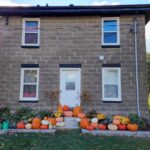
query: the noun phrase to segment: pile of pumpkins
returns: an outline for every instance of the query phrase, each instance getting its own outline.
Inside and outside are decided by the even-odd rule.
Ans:
[[[107,129],[112,131],[121,130],[137,131],[138,130],[138,126],[139,125],[135,124],[130,123],[130,121],[129,117],[125,116],[121,116],[117,115],[114,116],[111,123],[107,124],[103,124],[99,123],[101,124],[97,123],[100,121],[98,120],[105,119],[104,116],[106,115],[102,114],[98,114],[96,118],[88,119],[90,118],[82,118],[80,122],[80,127],[84,129],[90,130],[91,131],[95,129],[103,130],[107,130]]]

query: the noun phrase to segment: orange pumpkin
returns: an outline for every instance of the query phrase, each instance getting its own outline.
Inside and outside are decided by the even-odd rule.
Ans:
[[[116,119],[113,121],[113,124],[118,125],[120,124],[120,120]]]
[[[48,125],[42,125],[41,124],[40,129],[48,129]]]
[[[79,114],[78,112],[78,118],[84,118],[86,115],[85,114],[80,112]]]
[[[127,127],[128,130],[131,131],[137,131],[138,129],[138,125],[136,124],[128,124]]]
[[[82,112],[81,111],[81,107],[80,106],[76,106],[73,110],[73,115],[74,117],[78,117],[78,113]]]
[[[96,122],[91,122],[90,125],[93,126],[94,130],[95,129],[98,127],[98,123]]]
[[[48,121],[51,122],[52,126],[55,126],[56,124],[56,119],[54,118],[50,118],[49,116]]]
[[[64,105],[62,109],[64,110],[62,111],[69,111],[69,107],[66,105]]]
[[[23,121],[21,121],[17,123],[17,128],[20,129],[24,129],[25,127],[25,125]]]
[[[63,117],[57,117],[56,120],[58,122],[63,122]]]
[[[32,128],[35,129],[39,129],[41,125],[41,119],[37,117],[33,119],[32,124]]]
[[[98,125],[99,130],[106,130],[107,126],[103,124],[99,124],[99,127]]]
[[[72,117],[73,116],[73,112],[71,111],[64,111],[64,116],[67,117]]]
[[[60,104],[59,103],[57,110],[57,112],[63,113],[62,105]]]
[[[80,126],[81,128],[85,128],[86,130],[87,126],[89,126],[89,122],[88,118],[82,118],[80,122]]]
[[[91,131],[92,130],[95,128],[92,126],[87,126],[86,129]]]

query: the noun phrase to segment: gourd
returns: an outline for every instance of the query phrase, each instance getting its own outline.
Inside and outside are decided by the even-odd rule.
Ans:
[[[82,112],[81,111],[81,107],[80,106],[76,106],[73,110],[73,115],[74,117],[78,117],[78,113]]]
[[[117,119],[113,121],[113,124],[118,125],[120,124],[120,120]]]
[[[40,129],[48,129],[48,125],[42,125],[41,124]]]
[[[95,128],[92,126],[87,126],[86,129],[90,131],[91,131]]]
[[[17,128],[20,129],[24,129],[25,127],[25,125],[23,121],[21,121],[17,123]]]
[[[62,113],[57,111],[54,115],[55,117],[59,117],[63,114]]]
[[[63,122],[63,117],[60,117],[56,118],[56,121],[59,122]]]
[[[63,111],[62,106],[63,105],[59,104],[57,110],[58,113],[59,111],[62,115]]]
[[[57,125],[56,124],[56,119],[54,118],[48,118],[48,120],[52,125],[53,126]]]
[[[62,109],[64,110],[62,111],[69,111],[69,107],[66,105],[64,105]]]
[[[27,129],[31,129],[32,128],[32,124],[29,123],[25,125],[26,130]]]
[[[92,125],[95,130],[98,126],[98,123],[96,122],[91,122],[90,125],[91,127]]]
[[[87,126],[89,126],[89,122],[88,118],[82,118],[80,122],[80,126],[81,128],[85,128],[86,130]]]
[[[120,124],[119,126],[118,124],[118,129],[121,130],[126,130],[127,126],[124,124]]]
[[[127,117],[125,116],[122,116],[120,121],[122,125],[123,124],[128,124],[130,121],[131,120]]]
[[[35,129],[39,129],[41,125],[41,119],[36,117],[36,118],[33,119],[32,124],[32,128]]]
[[[78,114],[78,118],[84,118],[86,115],[83,113],[79,112]]]
[[[109,124],[108,127],[108,129],[114,131],[118,130],[118,126],[113,124]]]
[[[138,129],[138,125],[136,124],[128,124],[127,127],[128,130],[131,131],[137,131]]]
[[[103,124],[99,124],[99,127],[98,125],[99,130],[106,130],[107,126]]]
[[[91,122],[96,123],[98,122],[98,118],[93,118],[92,117]]]
[[[73,112],[71,111],[64,111],[64,116],[67,117],[72,117],[73,116]]]
[[[105,119],[105,114],[99,113],[98,115],[97,113],[97,117],[100,121],[101,120]]]
[[[41,123],[43,125],[48,125],[49,123],[49,121],[47,120],[42,120]]]
[[[63,122],[58,122],[57,121],[56,126],[62,127],[65,126],[65,123]]]

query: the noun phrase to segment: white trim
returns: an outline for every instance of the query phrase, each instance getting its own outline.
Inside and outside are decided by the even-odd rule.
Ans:
[[[121,68],[119,67],[103,67],[102,70],[102,100],[105,101],[121,101]],[[118,98],[106,98],[104,94],[104,83],[105,85],[104,80],[104,71],[108,71],[109,70],[117,70],[118,74],[118,85],[117,83],[118,87]]]
[[[22,46],[39,46],[40,44],[40,18],[23,18],[22,25],[22,44],[21,42]],[[26,34],[25,29],[25,22],[27,21],[37,21],[38,23],[38,32],[29,32],[32,33],[37,33],[38,35],[38,43],[36,44],[26,44],[25,41],[25,32]]]
[[[102,45],[105,45],[103,46],[108,45],[120,45],[120,18],[118,17],[103,17],[101,22],[102,30],[102,37],[101,35],[102,39],[101,37],[102,41]],[[117,43],[104,43],[104,21],[106,20],[113,20],[117,21]],[[110,30],[110,32],[111,32],[111,31]],[[113,32],[113,31],[112,30],[112,32]]]
[[[39,97],[39,68],[21,68],[21,73],[20,88],[20,101],[38,101]],[[34,98],[30,97],[32,98],[28,97],[30,98],[24,98],[23,95],[23,86],[26,85],[26,82],[24,85],[24,74],[25,70],[36,70],[37,72],[37,82],[32,84],[33,85],[36,85],[36,97]],[[28,85],[32,85],[30,83],[29,84],[27,83]]]

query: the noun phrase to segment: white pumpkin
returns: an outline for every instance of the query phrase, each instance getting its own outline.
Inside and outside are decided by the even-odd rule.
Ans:
[[[42,120],[41,123],[43,125],[48,125],[49,123],[49,121],[47,120]]]
[[[76,122],[80,122],[82,120],[80,118],[76,118]]]
[[[108,127],[108,129],[114,131],[118,130],[118,126],[113,124],[109,124]]]
[[[32,128],[32,124],[26,124],[25,127],[27,129],[31,129]]]
[[[63,122],[58,122],[57,121],[56,126],[60,127],[64,127],[65,125],[65,123]]]
[[[93,123],[97,123],[98,122],[98,118],[92,118],[91,121]]]

